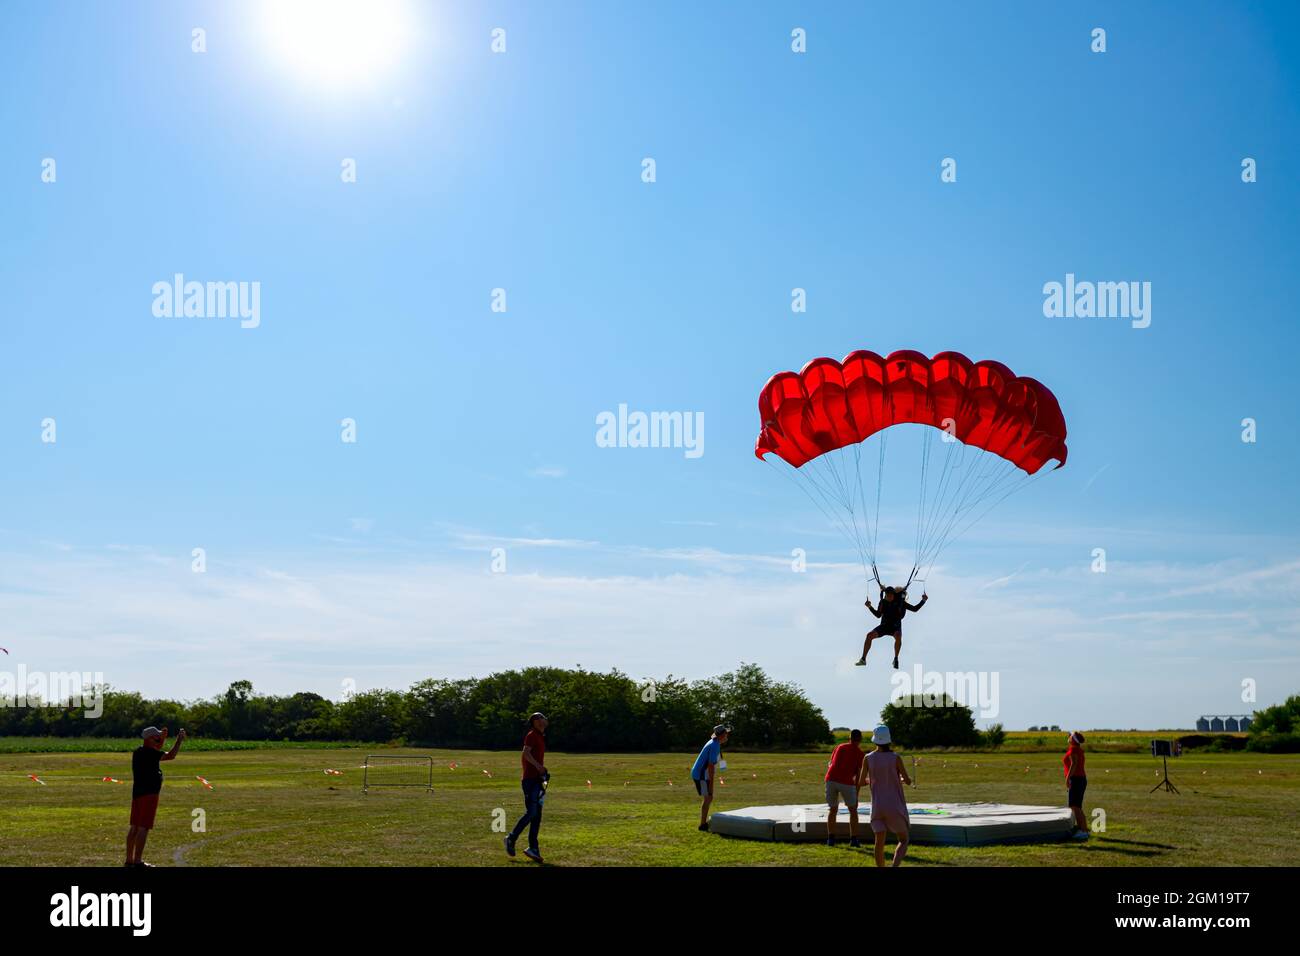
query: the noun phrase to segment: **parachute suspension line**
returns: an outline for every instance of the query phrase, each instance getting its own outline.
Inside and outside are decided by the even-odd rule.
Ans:
[[[870,544],[870,529],[868,525],[868,517],[864,511],[862,516],[863,528],[859,528],[855,503],[855,490],[860,490],[861,478],[858,464],[860,457],[860,452],[858,444],[854,442],[853,449],[854,465],[849,477],[847,501],[849,505],[849,514],[860,545],[859,551],[864,555],[864,574],[867,570],[867,563],[865,558],[870,558],[871,564],[875,564],[875,556]],[[848,455],[841,449],[846,470],[848,470]],[[854,488],[855,482],[858,487]]]
[[[861,443],[854,443],[855,463],[855,470],[857,474],[857,489],[864,522],[868,531],[868,551],[871,563],[869,580],[874,579],[879,587],[881,585],[877,566],[876,553],[879,527],[878,510],[874,528],[869,517],[870,513],[866,504],[864,483],[862,478],[861,461]]]
[[[923,536],[926,527],[927,507],[927,493],[929,484],[930,464],[933,448],[933,431],[925,427],[923,434],[920,478],[919,485],[913,569],[909,572],[908,585],[916,574],[926,540]]]
[[[876,485],[876,495],[875,516],[877,532],[879,531],[880,523],[880,516],[881,498],[883,485],[884,467],[887,445],[888,433],[886,432],[881,434],[878,471]]]
[[[864,569],[870,572],[867,576],[869,580],[874,577],[878,580],[876,548],[878,537],[878,520],[873,524],[865,499],[865,492],[861,466],[861,442],[852,444],[854,462],[850,467],[845,454],[843,459],[846,471],[851,467],[850,476],[847,489],[847,499],[848,509],[856,531],[858,527],[857,516],[860,508],[862,527],[859,536],[862,543],[862,550],[869,562],[869,570],[864,562]]]
[[[945,510],[938,532],[938,538],[942,539],[967,510],[975,505],[982,495],[984,486],[990,476],[990,470],[994,476],[998,475],[997,465],[1002,460],[993,454],[982,453],[973,467],[969,468],[955,489],[952,506]]]
[[[958,531],[950,535],[940,542],[933,551],[926,570],[927,575],[944,547],[951,541],[960,537],[974,525],[981,520],[999,504],[1012,494],[1018,492],[1037,480],[1042,474],[1041,470],[1033,475],[1014,475],[1002,494],[990,503],[978,514],[969,521]]]
[[[953,486],[952,477],[955,468],[960,468],[965,462],[966,445],[955,440],[945,441],[948,446],[944,458],[939,485],[930,503],[922,537],[925,542],[932,541],[940,516],[945,513],[943,507],[948,498],[948,493]],[[959,446],[962,450],[960,455],[954,455],[954,446]],[[953,458],[960,458],[957,466],[953,465]]]
[[[946,513],[943,508],[953,487],[952,479],[954,454],[951,444],[945,453],[937,487],[931,492],[930,487],[932,473],[931,460],[934,456],[933,447],[933,434],[928,428],[924,434],[924,441],[922,461],[920,500],[918,507],[918,526],[916,548],[913,568],[909,574],[908,585],[916,578],[924,563],[924,559],[932,541],[938,521]],[[965,447],[963,443],[962,462],[964,462]]]
[[[972,469],[973,479],[967,482],[956,504],[950,511],[934,537],[927,547],[921,558],[920,564],[925,565],[932,562],[948,541],[964,517],[986,497],[985,489],[988,485],[987,465],[982,465],[979,471]]]
[[[839,526],[841,530],[858,548],[860,557],[863,557],[861,543],[845,521],[839,508],[843,506],[842,497],[836,494],[834,489],[829,485],[824,476],[819,477],[817,467],[809,467],[813,464],[809,462],[805,464],[808,483],[821,497],[826,506],[826,510],[830,511],[834,516],[833,521]]]
[[[839,490],[838,501],[848,514],[853,530],[853,538],[858,547],[860,557],[862,558],[865,572],[867,561],[867,545],[863,530],[858,523],[854,501],[852,481],[848,473],[847,455],[842,447],[820,456],[828,460],[827,467],[834,479]]]
[[[765,456],[762,460],[775,470],[783,474],[788,480],[802,491],[832,524],[837,524],[846,536],[850,535],[849,529],[835,513],[833,508],[828,507],[817,499],[802,482],[795,478],[794,474],[784,470],[773,463]],[[825,497],[824,490],[811,477],[811,472],[808,484]],[[859,547],[859,555],[866,569],[866,559]]]
[[[977,465],[984,464],[983,459],[978,459],[974,462],[968,461],[972,456],[968,446],[961,444],[961,450],[955,467],[945,463],[946,472],[944,486],[941,494],[932,511],[932,519],[929,523],[925,533],[925,543],[921,552],[928,551],[931,543],[941,537],[941,532],[948,520],[961,505],[963,497],[979,474]],[[959,471],[961,477],[954,481],[952,477],[952,471]]]
[[[978,494],[956,513],[946,527],[943,535],[930,546],[923,565],[927,573],[948,543],[962,535],[1007,497],[1024,487],[1037,476],[1025,475],[1013,466],[1008,470],[999,472],[995,467],[992,479],[986,482]],[[975,515],[963,523],[964,518],[977,511]],[[987,502],[987,507],[980,508]]]
[[[840,480],[832,462],[823,460],[843,452],[839,449],[825,454],[805,464],[802,469],[808,476],[809,482],[822,496],[836,515],[836,522],[844,533],[855,544],[865,572],[869,562],[874,563],[874,558],[868,559],[870,546],[857,522],[852,499],[852,490],[845,482]],[[844,521],[843,511],[848,511],[852,527]],[[813,465],[814,461],[822,464]]]

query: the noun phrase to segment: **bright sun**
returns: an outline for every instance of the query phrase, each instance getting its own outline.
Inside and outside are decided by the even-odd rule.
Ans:
[[[408,41],[411,25],[407,3],[402,0],[262,0],[261,6],[266,34],[277,56],[306,81],[318,85],[343,86],[366,82],[391,69],[400,58]]]

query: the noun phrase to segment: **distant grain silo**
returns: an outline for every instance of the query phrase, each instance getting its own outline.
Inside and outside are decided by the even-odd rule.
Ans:
[[[1221,717],[1215,716],[1210,720],[1210,729],[1214,732],[1224,732],[1224,722]]]
[[[1238,718],[1230,716],[1224,720],[1224,729],[1228,732],[1238,732],[1239,728]]]
[[[1210,729],[1210,722],[1206,717],[1202,716],[1197,719],[1195,726],[1198,732],[1208,732]]]
[[[1243,732],[1248,732],[1253,723],[1253,719],[1249,716],[1243,716],[1239,722],[1240,730]]]

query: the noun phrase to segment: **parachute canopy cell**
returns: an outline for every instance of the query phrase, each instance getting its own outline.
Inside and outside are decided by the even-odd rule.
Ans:
[[[762,426],[754,451],[759,458],[774,453],[796,469],[823,454],[864,440],[892,426],[911,422],[941,429],[960,442],[994,454],[1032,476],[1053,459],[1059,468],[1067,461],[1066,424],[1057,399],[1049,389],[1035,379],[1018,376],[1001,363],[989,360],[974,362],[958,352],[944,351],[930,358],[919,352],[903,349],[884,357],[861,349],[839,361],[821,357],[808,362],[798,374],[787,370],[772,376],[760,393],[759,407]]]

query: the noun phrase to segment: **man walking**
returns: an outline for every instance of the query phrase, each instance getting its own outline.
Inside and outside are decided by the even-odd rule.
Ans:
[[[529,719],[529,729],[525,737],[521,756],[522,772],[521,783],[526,810],[504,842],[507,854],[513,858],[516,854],[515,843],[525,827],[529,829],[529,845],[523,852],[526,857],[539,863],[543,862],[538,843],[546,785],[550,779],[544,763],[546,745],[543,734],[549,722],[543,714],[534,712]]]

